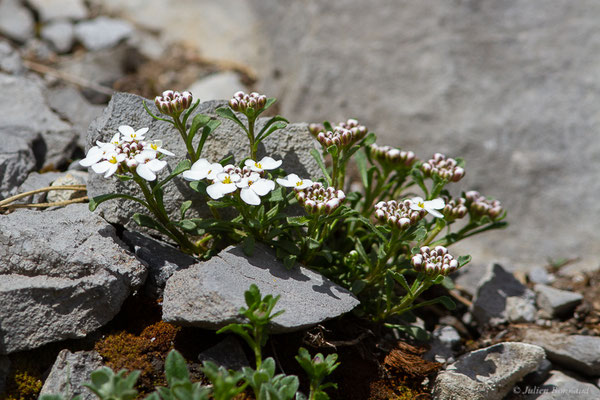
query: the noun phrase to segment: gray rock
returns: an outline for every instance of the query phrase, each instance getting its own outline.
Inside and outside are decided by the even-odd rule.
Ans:
[[[552,362],[545,358],[540,364],[537,370],[527,375],[522,381],[528,384],[537,385],[541,384],[546,381],[550,373],[553,368]]]
[[[35,21],[29,10],[18,0],[2,0],[0,3],[0,34],[7,36],[9,38],[19,42],[24,42],[35,35],[34,28]]]
[[[143,98],[132,94],[116,93],[103,114],[91,124],[88,133],[88,148],[98,140],[107,141],[114,135],[120,125],[126,124],[136,128],[149,127],[146,139],[161,139],[165,147],[175,153],[177,157],[168,157],[168,169],[172,169],[182,160],[186,158],[186,149],[179,135],[170,124],[152,119],[144,110],[142,106]],[[312,176],[320,176],[319,168],[310,154],[310,150],[314,145],[314,141],[308,132],[305,124],[291,124],[285,129],[274,133],[259,146],[258,158],[268,155],[283,160],[282,167],[289,173],[293,172],[303,177]],[[230,121],[224,120],[219,128],[206,140],[202,156],[212,161],[218,161],[232,154],[236,162],[240,161],[249,155],[247,137]],[[172,218],[179,219],[180,204],[187,199],[194,201],[189,215],[208,215],[206,208],[206,201],[190,189],[187,182],[178,177],[164,187],[164,201],[167,211]],[[97,209],[108,222],[121,224],[131,230],[140,230],[131,218],[135,212],[148,213],[144,208],[131,202],[118,200],[102,203]],[[88,183],[88,195],[92,197],[112,192],[139,194],[139,190],[133,182],[121,182],[116,179],[106,179],[100,175],[91,173]],[[214,110],[226,104],[222,101],[201,102],[197,112],[214,116]],[[156,114],[157,110],[151,100],[145,100],[149,108]]]
[[[0,71],[15,75],[24,73],[24,68],[22,60],[17,50],[13,49],[9,42],[4,40],[0,40]]]
[[[51,186],[81,185],[85,185],[88,177],[88,172],[72,171],[63,174],[52,182]],[[47,193],[47,198],[48,202],[60,202],[86,196],[86,191],[64,190],[52,190]]]
[[[545,381],[541,386],[526,387],[519,390],[522,394],[530,394],[525,398],[529,400],[561,400],[565,399],[574,400],[588,400],[600,398],[600,389],[593,384],[581,381],[558,370],[550,371],[550,378]]]
[[[457,330],[451,326],[440,326],[435,328],[432,334],[433,339],[431,344],[431,348],[425,353],[424,358],[431,361],[436,361],[442,363],[454,362],[455,353],[460,345],[461,338]]]
[[[19,187],[16,193],[23,193],[50,186],[52,182],[64,174],[59,172],[49,172],[41,174],[36,172],[31,172],[26,179]],[[41,192],[16,201],[20,203],[38,203],[45,202],[47,197],[47,192]]]
[[[71,122],[78,135],[77,145],[83,149],[86,147],[87,129],[93,120],[102,114],[104,106],[91,104],[78,90],[70,86],[60,86],[58,87],[48,88],[45,92],[46,102],[51,108],[63,118]]]
[[[46,22],[56,20],[63,20],[65,19],[78,20],[87,18],[88,12],[83,0],[28,0],[32,7],[35,8],[39,15],[42,22]]]
[[[83,383],[89,382],[91,373],[102,366],[102,357],[95,351],[81,351],[73,353],[66,349],[60,352],[40,392],[40,396],[45,395],[60,394],[69,399],[80,394],[83,400],[92,400],[97,398],[91,391],[83,386]]]
[[[258,286],[263,296],[269,294],[282,296],[274,311],[285,310],[282,315],[273,320],[271,330],[275,333],[299,330],[329,319],[337,317],[351,310],[359,304],[358,300],[349,292],[317,273],[300,266],[289,270],[263,245],[256,245],[254,254],[251,258],[244,255],[241,247],[228,247],[207,262],[196,264],[184,270],[175,272],[166,284],[163,301],[163,320],[181,325],[189,325],[212,329],[217,329],[234,322],[239,322],[243,320],[238,314],[239,309],[245,305],[244,293],[253,283]]]
[[[484,278],[487,269],[485,264],[479,264],[475,262],[471,262],[464,268],[459,269],[456,273],[453,274],[453,278],[456,285],[463,291],[467,292],[471,297],[475,297],[480,281]]]
[[[57,168],[65,164],[70,157],[76,145],[77,134],[68,123],[61,120],[48,106],[45,102],[41,85],[36,81],[18,76],[11,76],[0,73],[0,110],[2,110],[2,119],[0,119],[0,127],[18,127],[29,130],[36,134],[41,134],[43,141],[43,145],[39,146],[39,154],[43,164],[39,166]]]
[[[134,29],[132,25],[127,21],[100,16],[92,20],[85,21],[78,23],[75,27],[75,36],[88,50],[95,51],[116,46],[117,44],[131,35]]]
[[[74,28],[72,23],[68,21],[61,21],[59,20],[43,26],[40,33],[41,37],[52,45],[55,51],[59,53],[66,53],[72,48],[74,41]]]
[[[168,279],[172,276],[174,272],[188,267],[198,262],[198,260],[185,254],[163,242],[158,241],[149,237],[136,232],[123,231],[123,240],[128,246],[134,250],[136,257],[142,261],[148,268],[148,275],[145,286],[146,292],[150,295],[159,298],[163,296],[163,290]]]
[[[0,395],[4,395],[6,391],[6,383],[9,373],[11,364],[10,360],[7,356],[3,355],[0,355]]]
[[[479,323],[484,325],[488,324],[492,326],[498,325],[508,321],[515,322],[531,322],[535,320],[536,313],[535,304],[535,294],[518,281],[514,276],[505,270],[498,264],[492,264],[487,268],[485,276],[481,281],[477,290],[477,294],[473,302],[472,313]]]
[[[579,293],[558,289],[541,284],[536,284],[534,288],[537,293],[537,303],[539,307],[551,315],[560,317],[569,315],[574,310],[576,306],[582,302],[583,296]]]
[[[73,338],[82,338],[111,320],[118,312],[122,303],[131,292],[142,285],[146,276],[146,269],[126,248],[117,236],[114,228],[96,215],[90,212],[86,204],[75,204],[61,209],[42,211],[20,210],[0,217],[0,320],[0,355],[35,348],[48,343]]]
[[[239,341],[235,335],[227,335],[227,337],[214,346],[202,352],[198,355],[198,359],[200,362],[209,361],[229,369],[236,370],[240,370],[244,367],[250,367],[250,364]]]
[[[15,194],[17,187],[23,183],[27,178],[29,173],[39,164],[34,151],[42,141],[40,134],[35,134],[23,127],[4,127],[0,126],[0,142],[3,144],[0,150],[0,198],[10,197],[8,196]]]
[[[529,281],[538,284],[545,284],[543,285],[551,284],[555,279],[554,275],[549,273],[544,267],[536,266],[528,270],[528,275]]]
[[[544,358],[544,350],[540,347],[523,343],[511,342],[505,342],[486,348],[470,352],[462,356],[436,377],[433,393],[433,398],[439,400],[469,399],[474,400],[500,400],[509,393],[516,383],[529,373],[536,370]]]
[[[244,86],[241,82],[238,74],[232,71],[226,71],[207,76],[192,84],[188,90],[193,94],[194,98],[198,98],[204,101],[230,99],[234,93],[240,90],[245,90]]]
[[[567,335],[538,330],[527,330],[523,338],[524,342],[535,344],[544,348],[549,359],[554,363],[581,373],[587,376],[591,376],[595,377],[600,376],[600,337],[579,335]]]

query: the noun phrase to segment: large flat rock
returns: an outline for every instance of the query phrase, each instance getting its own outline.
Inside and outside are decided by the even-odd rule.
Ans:
[[[90,212],[85,204],[76,204],[61,209],[42,211],[20,210],[0,217],[0,321],[0,354],[32,349],[51,342],[83,337],[110,321],[118,312],[122,303],[131,292],[141,286],[146,276],[146,269],[117,237],[115,229],[101,218]]]
[[[349,292],[317,273],[300,266],[288,270],[264,245],[257,245],[253,257],[246,257],[241,248],[230,246],[208,261],[194,265],[186,269],[175,272],[166,284],[163,301],[163,320],[177,324],[195,326],[211,329],[217,329],[234,322],[240,322],[244,320],[237,314],[240,308],[245,306],[244,293],[253,283],[258,286],[263,296],[269,294],[282,296],[274,311],[285,310],[283,314],[274,319],[271,331],[276,333],[299,330],[338,316],[350,311],[359,304],[358,300]]]
[[[545,357],[544,351],[541,347],[523,343],[511,342],[505,342],[490,347],[470,352],[462,356],[437,376],[433,392],[434,400],[455,400],[459,399],[482,400],[501,400],[510,392],[519,381],[529,373],[535,371]]]
[[[0,199],[15,194],[17,188],[27,180],[29,173],[39,166],[39,161],[36,155],[36,150],[42,142],[41,136],[24,127],[12,126],[8,126],[4,127],[0,126],[0,143],[2,143],[0,150]]]

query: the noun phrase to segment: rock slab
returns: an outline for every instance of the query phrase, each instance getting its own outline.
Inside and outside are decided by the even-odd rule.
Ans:
[[[518,281],[513,275],[508,272],[498,264],[492,264],[488,268],[484,277],[479,284],[476,297],[473,302],[472,313],[480,324],[495,326],[507,322],[530,322],[534,321],[536,316],[535,299],[535,294]]]
[[[545,357],[544,350],[538,346],[515,342],[505,342],[490,347],[470,352],[462,356],[437,376],[433,392],[433,398],[437,400],[455,400],[459,399],[480,400],[502,400],[524,376],[536,370]]]
[[[596,377],[600,376],[600,337],[580,335],[567,335],[538,330],[527,330],[522,341],[540,346],[544,348],[549,359],[554,363],[578,372],[584,375],[589,376]]]
[[[271,331],[275,333],[301,330],[350,311],[360,303],[352,294],[319,274],[300,266],[287,270],[268,248],[262,245],[256,245],[254,256],[246,257],[240,247],[230,246],[208,261],[194,265],[184,270],[175,272],[167,282],[164,293],[163,308],[163,320],[177,324],[195,326],[210,329],[218,329],[230,323],[243,321],[238,312],[241,307],[245,307],[244,293],[253,283],[258,286],[263,296],[269,294],[282,295],[274,311],[286,310],[272,322]]]
[[[523,394],[531,393],[525,398],[529,400],[562,400],[566,399],[571,400],[588,400],[600,398],[600,389],[593,384],[581,381],[558,370],[550,371],[550,377],[540,386],[526,387],[519,390]]]
[[[73,353],[65,349],[60,352],[41,390],[40,395],[62,394],[65,398],[70,399],[78,395],[82,395],[81,400],[93,400],[97,398],[91,391],[83,386],[83,383],[89,382],[91,373],[102,366],[102,358],[96,351],[81,351]]]
[[[7,197],[14,194],[16,188],[25,182],[30,172],[34,170],[38,164],[38,160],[35,154],[36,147],[42,142],[41,136],[32,132],[24,127],[0,127],[0,142],[4,144],[0,149],[0,199]]]
[[[90,212],[86,204],[75,204],[61,209],[42,211],[20,210],[0,217],[0,321],[0,354],[4,354],[36,348],[47,343],[73,338],[82,338],[111,320],[118,312],[122,303],[131,292],[142,285],[146,276],[146,269],[128,250],[117,236],[114,228],[96,215]]]
[[[572,312],[578,304],[582,303],[583,297],[580,293],[557,289],[543,284],[536,284],[534,289],[537,293],[537,302],[538,306],[552,316],[559,316],[557,317],[565,316]]]
[[[130,36],[133,32],[133,26],[129,23],[123,20],[115,19],[101,16],[92,20],[80,22],[75,27],[75,36],[88,50],[93,51],[101,50],[115,46],[120,42]]]

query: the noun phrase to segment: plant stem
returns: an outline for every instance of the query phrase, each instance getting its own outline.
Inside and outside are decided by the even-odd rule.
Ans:
[[[259,144],[255,142],[255,138],[254,134],[255,128],[255,117],[248,117],[248,137],[250,142],[251,152],[251,159],[254,161],[258,161],[256,160],[257,144]]]
[[[176,127],[180,133],[181,136],[184,141],[189,156],[192,163],[193,163],[197,161],[196,153],[193,148],[191,141],[188,140],[188,134],[187,136],[185,125],[184,127],[181,121],[180,122],[179,116],[174,116],[173,119]]]

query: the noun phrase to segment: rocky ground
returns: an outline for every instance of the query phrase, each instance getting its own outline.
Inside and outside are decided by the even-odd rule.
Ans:
[[[417,323],[432,334],[430,340],[421,342],[364,321],[350,313],[358,302],[349,292],[316,273],[305,269],[288,270],[266,249],[261,248],[250,260],[237,247],[228,247],[208,262],[200,262],[141,230],[130,219],[136,209],[117,201],[103,204],[94,214],[88,211],[85,197],[127,188],[81,169],[77,163],[89,145],[125,121],[151,127],[150,135],[168,139],[170,131],[154,121],[139,108],[142,97],[151,98],[165,88],[188,89],[203,100],[199,111],[212,114],[220,101],[240,89],[253,88],[259,76],[244,65],[256,62],[250,52],[235,62],[219,62],[180,39],[169,43],[160,32],[133,18],[121,18],[111,2],[55,1],[0,0],[0,165],[0,396],[12,399],[35,399],[39,393],[78,392],[91,371],[102,365],[142,370],[139,389],[144,393],[164,383],[163,366],[167,351],[174,347],[185,355],[197,380],[203,379],[198,370],[199,361],[210,359],[236,369],[252,360],[244,345],[235,338],[215,335],[213,330],[235,320],[249,283],[257,283],[264,293],[283,294],[279,307],[286,310],[273,328],[276,333],[267,345],[266,354],[276,358],[282,371],[303,375],[293,359],[299,346],[340,355],[341,367],[330,377],[340,385],[330,396],[335,399],[400,399],[404,398],[471,399],[600,399],[600,268],[592,262],[580,263],[575,259],[549,261],[539,256],[525,271],[505,261],[494,263],[483,258],[455,276],[456,288],[449,293],[460,305],[453,313],[432,306],[421,311]],[[265,151],[284,159],[293,169],[313,176],[319,172],[310,155],[311,139],[304,123],[295,123],[265,142]],[[206,146],[216,159],[240,149],[233,125],[224,123]],[[43,191],[3,204],[2,199],[52,185],[86,185],[76,191]],[[281,108],[292,113],[305,102],[298,93]],[[186,194],[182,184],[165,195],[174,204]],[[295,67],[285,60],[283,74],[294,75]],[[168,147],[177,153],[178,141],[166,139]],[[65,381],[67,367],[72,378],[70,387]],[[285,39],[277,39],[277,49],[286,44]],[[528,172],[534,173],[541,164],[534,164]]]

